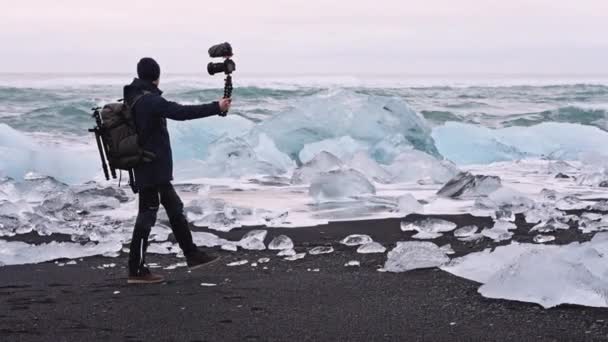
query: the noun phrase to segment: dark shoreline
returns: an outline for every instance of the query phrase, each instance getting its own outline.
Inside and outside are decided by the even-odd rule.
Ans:
[[[317,245],[332,245],[336,251],[330,255],[308,256],[301,260],[290,262],[282,260],[270,251],[242,251],[231,253],[214,249],[223,256],[221,262],[191,273],[182,268],[171,270],[157,269],[169,279],[166,284],[155,286],[127,286],[125,279],[126,255],[115,258],[93,257],[61,267],[54,263],[0,267],[0,308],[0,341],[81,341],[85,340],[172,341],[500,341],[606,341],[608,334],[608,310],[567,305],[547,310],[533,304],[483,298],[477,292],[478,284],[436,269],[390,274],[376,271],[384,264],[386,254],[361,255],[355,252],[356,248],[342,246],[337,242],[349,234],[361,233],[370,235],[390,249],[398,241],[410,240],[411,232],[402,232],[399,227],[400,219],[332,223],[324,226],[293,229],[270,228],[267,241],[278,234],[286,234],[294,240],[297,249],[304,251]],[[498,245],[488,240],[462,243],[447,234],[432,241],[438,245],[451,243],[456,257]],[[481,227],[492,225],[491,219],[460,215],[442,216],[461,226],[475,224]],[[581,234],[575,228],[557,233],[555,244],[589,240],[594,234]],[[526,231],[530,227],[519,217],[514,241],[530,242],[533,236]],[[244,259],[254,262],[263,257],[272,259],[267,265],[227,267],[228,262]],[[183,260],[174,256],[150,255],[147,261],[167,266]],[[212,232],[223,238],[238,240],[250,227],[225,233]],[[39,239],[32,234],[15,238],[32,243],[47,242],[48,237]],[[361,260],[361,267],[343,267],[350,260]],[[96,267],[114,262],[117,267],[100,269]],[[218,284],[213,287],[202,287],[201,283]],[[407,222],[421,216],[410,215]]]

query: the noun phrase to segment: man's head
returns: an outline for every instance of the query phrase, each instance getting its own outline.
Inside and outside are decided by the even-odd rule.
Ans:
[[[157,62],[153,59],[148,57],[144,57],[138,62],[137,67],[138,78],[158,85],[158,83],[160,76],[160,67]]]

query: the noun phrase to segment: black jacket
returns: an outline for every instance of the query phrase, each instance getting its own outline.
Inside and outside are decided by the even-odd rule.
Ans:
[[[140,144],[143,149],[154,153],[156,157],[154,161],[142,164],[134,169],[136,182],[138,187],[143,187],[169,183],[173,178],[173,164],[170,140],[166,119],[181,120],[191,120],[221,114],[218,101],[202,105],[183,105],[165,100],[157,86],[152,83],[135,78],[131,84],[124,87],[124,100],[127,104],[131,104],[134,98],[145,91],[150,93],[140,98],[133,109]]]

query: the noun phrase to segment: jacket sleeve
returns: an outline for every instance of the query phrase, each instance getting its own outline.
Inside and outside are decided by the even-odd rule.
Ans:
[[[199,105],[182,105],[174,102],[168,101],[161,96],[160,96],[155,99],[155,103],[153,105],[154,113],[162,117],[180,121],[198,119],[220,114],[221,113],[218,101],[207,104]]]

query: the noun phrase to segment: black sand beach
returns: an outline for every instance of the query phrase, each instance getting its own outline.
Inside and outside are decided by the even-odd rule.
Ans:
[[[60,266],[52,262],[34,265],[0,267],[0,340],[7,341],[412,341],[608,341],[608,310],[567,305],[547,310],[535,304],[483,298],[477,291],[478,284],[436,269],[420,270],[396,274],[377,272],[386,259],[386,254],[360,255],[352,248],[337,243],[348,234],[367,233],[390,249],[398,241],[410,240],[411,232],[400,232],[400,219],[336,223],[318,227],[295,229],[270,229],[267,243],[274,236],[285,233],[295,241],[297,250],[304,251],[317,245],[333,245],[335,253],[315,256],[307,255],[303,260],[285,261],[270,251],[241,251],[234,253],[216,250],[223,258],[220,262],[190,273],[183,267],[172,270],[156,269],[169,279],[162,285],[135,286],[126,284],[126,254],[116,258],[90,257],[71,265]],[[477,242],[461,243],[449,235],[432,241],[439,245],[450,243],[456,252],[455,257],[496,245],[487,239]],[[591,237],[572,229],[558,233],[556,243],[587,240]],[[462,226],[473,223],[483,226],[491,225],[491,219],[475,219],[467,215],[446,217]],[[147,261],[164,267],[181,261],[174,256],[150,255]],[[228,262],[245,259],[254,262],[263,257],[272,259],[267,264],[227,267]],[[532,237],[527,231],[525,223],[520,220],[514,240],[530,241]],[[218,236],[238,240],[248,229],[238,229]],[[361,267],[344,267],[349,260],[361,260]],[[19,238],[41,243],[41,238],[31,235]],[[116,267],[98,269],[100,265],[114,263]],[[210,287],[200,283],[216,284]]]

